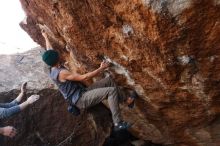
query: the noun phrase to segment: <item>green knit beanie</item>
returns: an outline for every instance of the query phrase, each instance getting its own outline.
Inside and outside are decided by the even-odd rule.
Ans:
[[[47,65],[52,66],[56,65],[58,63],[59,59],[59,55],[57,51],[53,50],[48,50],[45,52],[44,53],[42,56],[42,59]]]

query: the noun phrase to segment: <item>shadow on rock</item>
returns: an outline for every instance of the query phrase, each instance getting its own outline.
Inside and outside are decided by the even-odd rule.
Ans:
[[[121,130],[119,131],[112,131],[111,135],[108,137],[106,139],[103,145],[104,146],[164,146],[159,144],[154,144],[148,141],[146,141],[140,140],[132,135],[129,131],[125,130]]]

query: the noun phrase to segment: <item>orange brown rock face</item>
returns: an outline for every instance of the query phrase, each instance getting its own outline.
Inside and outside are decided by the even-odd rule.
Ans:
[[[220,68],[220,5],[218,0],[159,0],[155,1],[151,0],[116,0],[112,1],[80,0],[51,1],[41,0],[20,0],[23,7],[27,15],[26,23],[20,23],[21,27],[31,36],[33,40],[44,46],[45,44],[40,32],[39,24],[43,25],[48,28],[50,39],[55,49],[59,51],[64,61],[68,61],[71,69],[83,72],[90,71],[98,67],[102,57],[111,61],[116,65],[111,68],[111,72],[115,74],[119,84],[129,86],[137,90],[141,97],[137,102],[134,110],[130,111],[125,107],[123,107],[123,115],[128,121],[135,122],[131,131],[140,138],[147,140],[151,140],[158,143],[193,146],[213,145],[220,145],[218,132],[220,127],[219,116],[220,110],[219,106]],[[65,48],[70,48],[70,54]]]

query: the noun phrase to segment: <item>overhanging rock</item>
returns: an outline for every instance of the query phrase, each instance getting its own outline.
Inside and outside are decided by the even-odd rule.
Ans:
[[[23,7],[27,15],[26,23],[21,23],[22,27],[34,40],[44,47],[45,43],[41,35],[39,26],[43,26],[46,28],[53,46],[62,56],[63,61],[68,61],[71,69],[76,70],[82,73],[95,69],[99,64],[102,58],[106,58],[116,64],[110,71],[116,74],[117,82],[122,85],[130,86],[132,88],[136,89],[141,97],[137,102],[135,110],[124,112],[123,116],[129,121],[135,122],[132,131],[137,137],[147,140],[151,140],[160,143],[192,146],[219,145],[219,117],[220,110],[219,106],[220,68],[220,11],[219,0],[116,0],[112,1],[78,0],[67,0],[63,1],[53,0],[37,0],[33,1],[29,0],[20,0]],[[128,111],[124,107],[123,111]]]

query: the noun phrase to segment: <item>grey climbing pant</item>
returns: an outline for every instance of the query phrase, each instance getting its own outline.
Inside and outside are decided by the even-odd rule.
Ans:
[[[108,77],[96,82],[90,86],[85,90],[87,91],[83,93],[77,102],[76,105],[78,108],[83,109],[91,107],[98,104],[99,103],[106,99],[108,100],[109,107],[111,111],[112,115],[113,122],[116,123],[120,122],[121,120],[121,115],[119,105],[119,98],[124,98],[122,94],[121,95],[119,89],[116,84],[111,77]]]

